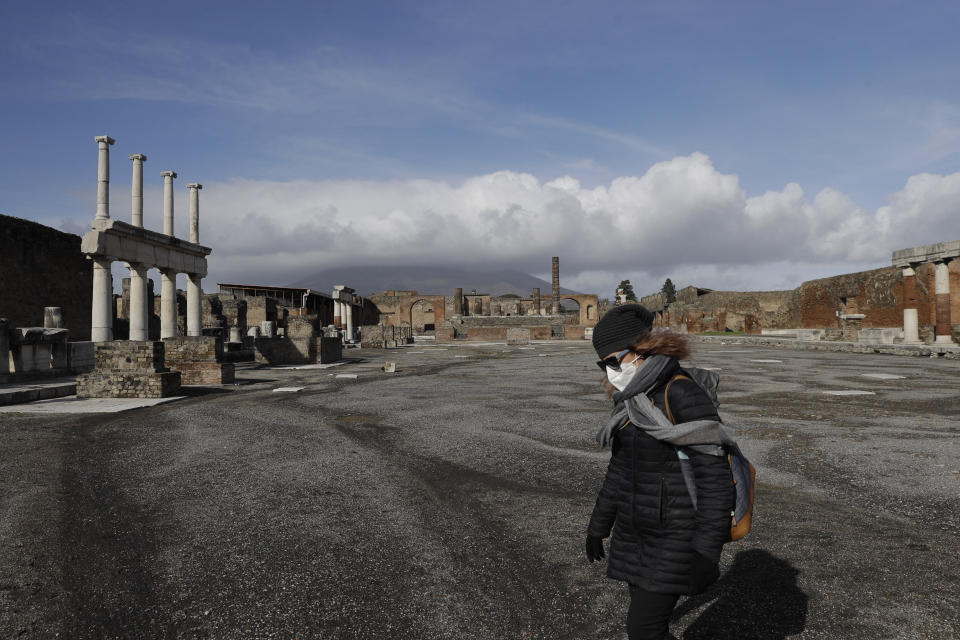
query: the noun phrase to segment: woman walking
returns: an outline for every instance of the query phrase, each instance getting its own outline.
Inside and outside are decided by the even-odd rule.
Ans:
[[[733,442],[727,430],[719,425],[719,417],[710,396],[682,370],[679,361],[689,356],[690,348],[687,336],[669,331],[652,331],[653,315],[640,304],[616,306],[596,324],[592,342],[606,376],[604,383],[614,403],[614,414],[597,436],[600,446],[610,445],[613,453],[588,526],[586,553],[591,562],[604,557],[603,539],[610,537],[607,576],[628,583],[631,599],[627,621],[629,640],[659,640],[672,638],[667,627],[679,596],[699,594],[718,578],[721,547],[728,541],[735,491],[723,445]]]

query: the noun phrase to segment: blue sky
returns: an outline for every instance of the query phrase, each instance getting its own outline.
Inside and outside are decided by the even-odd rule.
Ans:
[[[953,205],[960,206],[959,4],[944,2],[488,2],[480,3],[421,2],[311,3],[6,3],[0,6],[0,110],[6,153],[0,155],[0,211],[79,232],[94,211],[96,152],[93,136],[106,133],[119,140],[113,151],[112,209],[115,217],[128,217],[129,153],[147,153],[147,189],[158,189],[160,170],[178,170],[181,201],[188,181],[206,184],[201,207],[210,229],[212,277],[292,279],[305,260],[317,269],[346,262],[497,262],[535,271],[554,253],[566,254],[572,284],[605,289],[608,279],[629,276],[658,285],[664,272],[722,289],[795,286],[791,280],[887,263],[898,242],[922,244],[960,238]],[[159,199],[148,190],[148,225],[159,227]],[[369,228],[390,219],[394,234],[367,238]],[[616,180],[636,182],[616,199]],[[669,240],[683,261],[661,250]],[[249,237],[257,224],[277,228]],[[757,251],[769,237],[776,251]]]

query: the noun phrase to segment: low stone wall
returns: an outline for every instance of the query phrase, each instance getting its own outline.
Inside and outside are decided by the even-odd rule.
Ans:
[[[507,331],[506,341],[508,345],[528,345],[530,342],[531,333],[529,329],[521,328],[509,328]]]
[[[77,397],[82,398],[157,398],[171,396],[179,390],[181,382],[181,373],[167,370],[164,363],[165,347],[162,341],[110,341],[96,344],[94,354],[95,369],[91,372],[77,377]]]
[[[861,344],[854,342],[832,341],[811,341],[755,336],[712,336],[692,335],[691,338],[696,342],[732,345],[749,345],[768,346],[788,350],[823,351],[834,352],[899,355],[919,357],[939,357],[960,360],[960,345],[952,345],[922,344],[918,345],[904,344]]]
[[[222,362],[223,344],[219,338],[203,336],[193,336],[191,337],[178,337],[165,339],[165,363],[171,370],[181,372],[181,384],[189,385],[210,384],[229,384],[235,381],[235,368],[233,363]]]
[[[413,329],[408,326],[363,325],[361,329],[361,348],[391,348],[413,343]],[[445,328],[438,328],[435,340],[439,342],[444,341],[446,334]]]
[[[326,337],[309,337],[305,338],[255,338],[255,362],[262,364],[275,365],[329,363],[342,359],[342,342],[340,338]]]

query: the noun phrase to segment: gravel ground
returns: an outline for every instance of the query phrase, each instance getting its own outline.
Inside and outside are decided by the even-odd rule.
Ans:
[[[583,535],[608,458],[592,440],[609,409],[588,344],[558,342],[527,349],[492,345],[349,352],[363,360],[329,370],[239,369],[240,386],[193,390],[187,400],[111,415],[0,414],[0,638],[623,638],[628,590],[583,557]],[[679,638],[960,638],[960,385],[960,362],[931,359],[789,351],[739,345],[699,344],[693,363],[721,369],[721,411],[759,470],[754,532],[724,550],[722,580],[706,594],[680,602],[672,629]],[[831,396],[829,390],[871,390],[875,395]],[[386,358],[399,363],[396,375],[378,370]],[[292,385],[305,387],[295,394],[272,391]],[[867,378],[868,373],[895,374],[903,379]]]

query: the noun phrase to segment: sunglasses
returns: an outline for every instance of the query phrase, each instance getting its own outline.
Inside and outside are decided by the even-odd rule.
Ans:
[[[626,349],[614,355],[598,361],[596,363],[599,368],[604,372],[608,367],[616,371],[621,371],[621,360],[632,351],[630,349]]]

